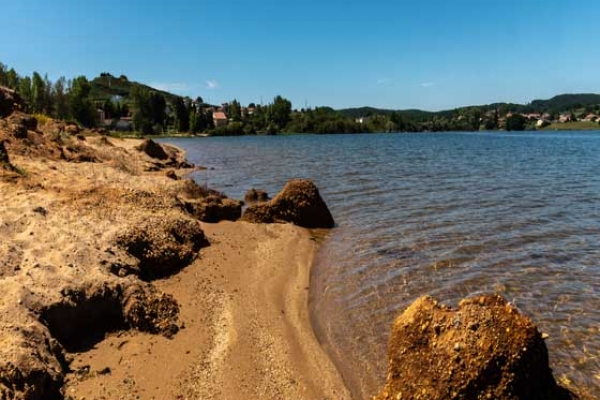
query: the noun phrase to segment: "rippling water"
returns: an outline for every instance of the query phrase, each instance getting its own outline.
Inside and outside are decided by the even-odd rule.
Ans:
[[[366,398],[376,392],[386,375],[386,349],[390,326],[398,312],[420,296],[428,293],[453,306],[463,297],[489,292],[502,294],[538,324],[550,336],[547,342],[556,377],[599,399],[600,390],[600,132],[587,133],[471,133],[249,137],[231,138],[173,139],[167,140],[188,149],[188,159],[214,169],[198,172],[193,178],[238,199],[251,187],[262,188],[274,195],[290,177],[307,177],[317,183],[339,226],[330,234],[317,257],[313,278],[311,307],[318,334],[342,370],[345,379],[359,397]]]

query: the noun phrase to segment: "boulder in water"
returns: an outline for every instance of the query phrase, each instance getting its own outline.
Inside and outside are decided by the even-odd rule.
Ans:
[[[560,400],[572,398],[568,392],[558,386],[549,367],[548,352],[542,336],[532,321],[521,313],[500,296],[482,296],[461,301],[457,311],[442,305],[430,297],[423,297],[414,302],[394,323],[389,346],[389,362],[387,382],[383,390],[373,400],[398,399],[450,400],[454,399],[537,400]]]
[[[270,202],[263,204],[253,205],[247,208],[241,220],[256,223],[261,223],[290,222],[296,225],[307,228],[332,228],[334,225],[334,220],[327,206],[321,197],[316,186],[312,181],[303,179],[295,179],[289,181],[285,186],[282,191],[275,196]]]

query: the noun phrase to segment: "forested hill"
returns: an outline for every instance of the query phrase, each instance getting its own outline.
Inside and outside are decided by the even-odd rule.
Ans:
[[[547,100],[534,100],[529,104],[497,103],[485,105],[462,107],[451,110],[447,110],[436,112],[432,112],[412,109],[408,110],[401,110],[379,109],[371,107],[350,108],[338,110],[347,118],[354,118],[369,117],[375,115],[384,115],[388,116],[394,113],[399,113],[402,117],[413,120],[420,121],[429,119],[434,116],[448,117],[455,114],[459,114],[463,111],[476,108],[484,112],[496,110],[500,110],[502,115],[506,112],[529,113],[537,112],[540,113],[558,113],[566,111],[600,105],[600,94],[562,94]]]
[[[159,90],[138,82],[129,81],[127,77],[123,75],[116,77],[108,73],[104,73],[90,81],[91,88],[90,95],[91,100],[98,103],[103,103],[107,100],[111,99],[115,96],[121,97],[123,102],[128,103],[132,103],[131,93],[133,86],[138,86],[146,90],[162,94],[168,102],[172,103],[178,96],[171,93]]]
[[[600,104],[600,94],[562,94],[554,97],[548,100],[534,100],[530,105],[530,107],[546,112],[549,111],[582,108],[592,105],[596,105]]]

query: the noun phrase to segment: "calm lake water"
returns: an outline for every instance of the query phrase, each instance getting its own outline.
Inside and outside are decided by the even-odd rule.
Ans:
[[[398,313],[418,297],[429,293],[450,306],[465,297],[484,293],[501,293],[540,326],[540,330],[550,335],[547,342],[556,378],[600,399],[600,132],[560,133],[472,133],[294,136],[179,139],[166,140],[187,149],[189,160],[212,169],[196,173],[193,178],[234,198],[243,198],[245,191],[255,186],[275,195],[289,178],[302,177],[315,180],[337,223],[319,252],[313,274],[311,305],[316,332],[340,367],[349,386],[363,399],[375,393],[385,378],[387,365],[386,348],[391,324]]]

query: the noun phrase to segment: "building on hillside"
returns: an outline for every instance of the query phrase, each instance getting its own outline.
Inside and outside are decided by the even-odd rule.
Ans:
[[[133,131],[134,126],[133,125],[133,118],[131,117],[122,117],[114,124],[114,129],[117,131],[125,132],[129,132]]]
[[[105,111],[101,109],[97,109],[97,119],[100,126],[105,125],[106,119],[106,115]]]
[[[536,128],[540,129],[550,125],[551,124],[550,121],[549,121],[545,119],[539,119],[536,124]]]
[[[213,119],[214,125],[216,128],[224,126],[226,126],[228,121],[226,114],[222,111],[217,111],[213,113]]]
[[[559,122],[562,123],[570,122],[574,119],[572,114],[570,113],[566,113],[568,114],[561,114],[559,117]]]
[[[590,122],[596,122],[598,120],[599,116],[595,114],[591,113],[585,117],[583,121]]]

